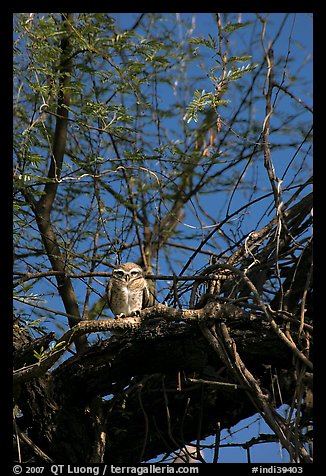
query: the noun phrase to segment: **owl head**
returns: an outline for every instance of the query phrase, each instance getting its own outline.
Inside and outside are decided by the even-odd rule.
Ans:
[[[142,268],[136,264],[131,262],[127,262],[118,266],[112,273],[112,277],[116,280],[122,283],[128,284],[137,280],[144,277]]]

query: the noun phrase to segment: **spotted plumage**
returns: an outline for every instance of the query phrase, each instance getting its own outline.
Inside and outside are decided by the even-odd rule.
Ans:
[[[154,305],[154,300],[152,295],[149,290],[147,282],[144,276],[142,268],[136,264],[131,262],[127,262],[118,266],[113,272],[107,288],[107,297],[109,306],[116,317],[124,317],[136,314],[140,310]]]

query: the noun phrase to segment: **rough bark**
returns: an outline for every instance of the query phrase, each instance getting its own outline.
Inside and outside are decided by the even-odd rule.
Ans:
[[[236,306],[209,304],[204,309],[185,312],[160,306],[142,311],[142,317],[129,318],[120,323],[127,328],[123,337],[101,340],[81,354],[70,358],[52,370],[19,385],[17,403],[23,414],[23,418],[17,420],[20,431],[27,431],[30,439],[52,460],[58,463],[84,463],[96,460],[94,453],[102,446],[102,461],[114,464],[138,463],[154,457],[158,454],[175,450],[191,440],[214,434],[217,423],[222,430],[259,411],[249,388],[234,380],[233,375],[200,330],[203,325],[214,332],[223,321],[244,364],[259,384],[270,408],[276,408],[281,402],[290,403],[296,384],[293,368],[293,355],[290,349],[282,342],[266,320],[240,310],[234,313]],[[26,354],[26,334],[16,327],[16,355],[21,355],[20,350],[23,345]],[[271,375],[277,375],[279,388],[276,393]],[[88,331],[98,323],[90,322]],[[27,364],[33,360],[31,356],[25,359]],[[107,397],[102,399],[99,412],[99,397]],[[112,325],[121,325],[113,320]],[[102,430],[99,432],[99,417]]]

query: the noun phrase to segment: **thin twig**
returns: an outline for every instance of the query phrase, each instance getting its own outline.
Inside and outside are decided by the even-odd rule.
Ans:
[[[286,94],[297,102],[310,112],[313,114],[313,109],[310,107],[303,101],[298,97],[296,96],[287,88],[281,84],[277,83],[274,82],[274,86],[286,93]]]
[[[187,380],[192,383],[200,383],[202,384],[215,386],[227,389],[240,390],[238,389],[247,390],[249,389],[245,386],[237,384],[226,382],[201,379],[191,378],[188,377]]]
[[[289,339],[276,323],[269,311],[268,307],[262,300],[256,288],[252,282],[244,272],[234,266],[229,265],[225,264],[214,264],[209,269],[212,273],[214,270],[219,268],[224,269],[228,269],[240,276],[247,285],[250,290],[253,294],[253,297],[256,303],[260,308],[263,312],[269,322],[271,327],[281,340],[292,350],[296,357],[298,357],[311,371],[313,368],[313,363],[298,349],[294,343],[289,340]]]
[[[137,392],[139,404],[143,414],[145,422],[145,427],[144,438],[142,448],[139,459],[140,464],[143,460],[148,439],[149,424],[149,420],[142,401],[141,393],[143,386],[142,384],[139,384],[138,388],[138,392]]]
[[[299,336],[302,332],[305,324],[304,320],[306,300],[312,275],[313,266],[311,265],[308,273],[303,292],[301,304],[300,315],[300,319]]]
[[[43,460],[48,463],[54,463],[54,461],[37,446],[26,434],[21,431],[16,423],[15,422],[15,426],[17,433],[18,437],[28,446],[30,447],[35,454]]]
[[[227,365],[230,372],[236,379],[240,379],[247,388],[248,395],[255,405],[260,411],[263,417],[269,425],[275,432],[291,456],[293,450],[286,437],[284,431],[277,422],[270,406],[258,383],[246,367],[236,350],[235,343],[229,334],[225,325],[221,323],[220,327],[222,339],[220,338],[216,339],[204,324],[200,326],[204,336],[209,339],[209,342],[213,343],[214,349],[218,351],[219,356],[223,358],[224,363]],[[221,352],[220,348],[226,349]]]

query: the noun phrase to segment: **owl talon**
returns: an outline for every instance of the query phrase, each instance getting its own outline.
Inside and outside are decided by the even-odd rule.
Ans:
[[[115,319],[124,318],[126,318],[126,315],[124,313],[120,313],[120,314],[115,315]]]
[[[139,317],[140,315],[140,310],[135,310],[137,311],[132,311],[130,315],[130,317],[134,317],[135,316]]]

